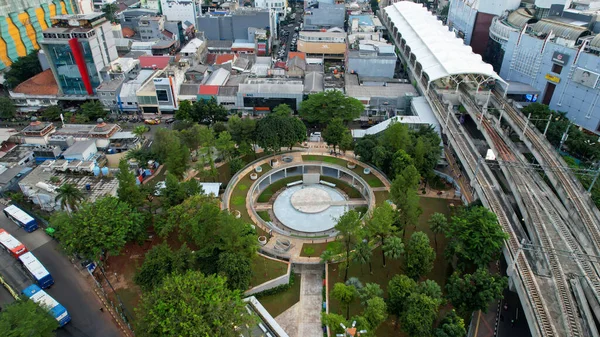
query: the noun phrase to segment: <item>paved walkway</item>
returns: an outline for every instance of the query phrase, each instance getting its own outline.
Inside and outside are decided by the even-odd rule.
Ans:
[[[300,301],[278,316],[275,319],[290,337],[323,337],[321,321],[322,294],[323,280],[322,276],[324,265],[299,265],[297,270],[301,272]]]

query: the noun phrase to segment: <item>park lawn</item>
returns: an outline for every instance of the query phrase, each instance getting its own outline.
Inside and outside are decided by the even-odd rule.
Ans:
[[[310,255],[310,256],[311,257],[320,257],[320,255],[329,247],[327,246],[331,243],[303,243],[301,251],[300,256],[305,257],[309,257],[309,256],[309,255],[305,254],[304,249],[308,247],[312,247],[314,249],[314,253]]]
[[[241,218],[249,223],[253,223],[247,211],[246,206],[246,200],[249,189],[253,182],[250,178],[250,173],[249,173],[238,181],[234,189],[232,190],[231,195],[229,202],[229,206],[230,210],[238,210],[241,214]],[[259,173],[259,177],[269,171],[272,167],[268,164],[261,165],[263,172]]]
[[[320,161],[335,164],[340,166],[347,167],[348,161],[340,158],[327,156],[311,155],[302,155],[303,161]],[[360,176],[368,183],[370,187],[381,187],[385,186],[381,180],[372,174],[363,174],[364,167],[358,164],[352,171]]]
[[[325,176],[323,174],[320,178],[321,180],[336,184],[336,188],[340,189],[341,190],[348,195],[349,198],[364,198],[361,194],[357,189],[346,182],[329,176]]]
[[[376,206],[379,206],[389,199],[389,191],[375,191],[374,193],[375,197],[376,201],[375,199]]]
[[[262,256],[257,254],[253,259],[252,263],[252,267],[253,275],[250,284],[251,287],[257,286],[263,283],[283,275],[287,273],[287,263],[277,261],[272,259],[266,258]]]
[[[134,310],[138,305],[141,298],[141,292],[138,290],[130,288],[123,288],[115,290],[119,296],[123,303],[127,311],[127,314],[131,315],[134,320],[136,320],[136,311]]]
[[[271,221],[271,218],[268,212],[269,211],[257,211],[257,213],[261,219],[263,219],[265,221]]]
[[[337,165],[344,167],[346,167],[348,161],[345,160],[340,158],[328,156],[312,155],[302,155],[303,162],[304,161],[317,161],[329,163]]]
[[[293,176],[287,177],[276,181],[264,189],[257,199],[258,203],[265,203],[269,201],[273,195],[283,188],[289,183],[300,180],[302,180],[302,176],[297,175]]]
[[[275,318],[295,304],[299,302],[300,296],[300,292],[301,274],[294,274],[294,282],[291,287],[287,290],[283,292],[267,296],[261,297],[258,299],[259,301],[271,315],[274,319]]]
[[[364,167],[358,165],[351,171],[353,171],[360,176],[368,183],[370,187],[376,188],[377,187],[383,187],[385,186],[383,182],[372,173],[368,174],[364,174]],[[370,170],[373,171],[373,169]]]
[[[369,268],[368,264],[362,265],[355,262],[350,265],[348,277],[358,277],[363,284],[368,283],[378,283],[384,291],[386,297],[387,295],[387,286],[389,281],[394,275],[402,273],[402,259],[396,260],[386,259],[386,267],[382,267],[382,259],[381,248],[379,247],[373,251],[372,262],[373,274],[369,274]],[[420,197],[420,203],[424,213],[421,216],[416,230],[425,232],[430,238],[432,247],[435,249],[434,236],[428,226],[427,221],[433,212],[440,212],[450,216],[453,211],[449,204],[457,202],[453,200]],[[443,290],[447,279],[451,272],[443,254],[447,241],[443,236],[438,235],[438,246],[436,252],[436,258],[433,269],[425,279],[430,279],[436,281]],[[396,318],[390,316],[376,331],[376,336],[407,336],[399,331],[394,330],[393,320]],[[338,264],[330,264],[328,284],[330,291],[336,282],[343,282],[344,274],[344,269],[340,269]],[[330,312],[345,315],[345,306],[341,306],[330,294]],[[357,315],[361,313],[363,309],[358,300],[351,304],[350,311],[350,316]],[[406,233],[405,240],[405,244],[415,229],[409,228]]]

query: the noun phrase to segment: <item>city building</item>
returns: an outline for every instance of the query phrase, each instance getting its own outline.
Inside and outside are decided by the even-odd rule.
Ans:
[[[21,138],[24,144],[48,145],[48,140],[52,134],[56,131],[53,123],[43,122],[39,121],[36,117],[32,117],[30,124],[24,128],[21,132]]]
[[[393,78],[397,61],[397,56],[395,53],[393,45],[383,43],[376,41],[362,40],[350,48],[347,54],[346,65],[347,72],[351,73],[355,73],[361,76]]]
[[[16,87],[8,92],[13,102],[19,111],[25,112],[30,111],[36,111],[42,108],[58,104],[59,98],[59,88],[51,69],[48,69],[21,83]]]
[[[145,17],[159,16],[161,12],[158,9],[156,10],[144,8],[136,8],[134,9],[127,9],[118,13],[117,16],[119,20],[121,26],[125,34],[125,29],[131,29],[135,33],[139,26],[139,20]],[[128,37],[133,37],[131,36],[125,36]]]
[[[483,1],[463,0],[452,0],[450,4],[448,15],[448,28],[455,32],[458,37],[463,39],[466,44],[471,46],[474,52],[483,56],[485,52],[489,38],[489,28],[495,16],[503,15],[505,11],[517,9],[521,5],[521,0],[487,0]],[[541,1],[548,2],[554,0],[543,0]]]
[[[197,21],[197,30],[204,33],[204,37],[208,40],[227,40],[232,41],[239,39],[254,41],[255,39],[250,28],[256,28],[268,30],[270,37],[277,37],[277,12],[266,9],[243,7],[231,12],[211,12],[198,16]],[[211,46],[209,41],[209,52]]]
[[[321,57],[327,59],[344,59],[347,50],[346,37],[347,37],[345,32],[330,31],[321,32],[305,31],[301,31],[299,34],[298,43],[297,47],[298,51],[306,53],[308,57]]]
[[[22,167],[23,166],[31,166],[35,163],[34,156],[34,151],[33,151],[35,147],[31,146],[23,145],[19,145],[14,147],[5,153],[0,157],[0,167],[5,168],[12,168],[16,166]]]
[[[40,49],[40,42],[43,38],[42,31],[52,26],[52,18],[58,15],[71,14],[75,14],[77,11],[75,3],[70,0],[37,0],[35,1],[27,0],[25,1],[3,1],[0,5],[0,37],[2,41],[0,44],[0,71],[9,66],[20,57],[25,56],[31,52]]]
[[[119,110],[123,112],[136,112],[140,110],[138,104],[137,94],[138,90],[151,81],[158,71],[150,69],[142,69],[139,73],[135,78],[124,83],[121,87],[117,101]]]
[[[109,145],[111,136],[120,131],[121,131],[121,127],[117,124],[113,124],[105,123],[102,119],[98,119],[97,124],[93,125],[87,124],[63,124],[62,127],[56,130],[55,136],[62,136],[66,137],[71,136],[76,142],[79,141],[94,140],[95,144],[98,149],[106,149]]]
[[[349,34],[356,33],[366,33],[378,31],[382,31],[383,27],[380,21],[376,16],[369,14],[361,14],[359,15],[350,15],[348,21],[348,26]]]
[[[285,15],[286,14],[286,10],[288,6],[288,1],[286,0],[255,0],[254,3],[254,7],[257,8],[274,10],[275,12],[281,16]]]
[[[180,51],[181,56],[189,62],[189,64],[193,66],[206,61],[206,57],[208,53],[207,45],[206,41],[201,40],[197,38],[194,38],[187,43]]]
[[[95,141],[93,140],[84,140],[80,141],[76,141],[75,143],[62,153],[63,158],[69,161],[76,160],[87,161],[92,159],[98,152]]]
[[[239,84],[236,106],[247,110],[251,110],[255,113],[265,113],[271,111],[277,106],[284,103],[289,105],[293,110],[297,110],[304,97],[304,84],[302,80],[295,79],[275,78],[270,79],[266,78],[249,78],[243,83]]]
[[[158,114],[163,113],[172,113],[177,110],[179,101],[178,97],[181,85],[185,79],[185,74],[190,65],[185,62],[180,62],[177,64],[170,65],[163,70],[156,73],[153,77],[144,83],[136,92],[138,105],[138,108],[144,113]]]
[[[196,19],[201,12],[199,9],[199,0],[160,0],[162,14],[167,17],[167,20],[172,21],[180,21],[184,28],[195,25]]]
[[[51,69],[58,84],[60,94],[68,95],[93,96],[101,81],[100,70],[107,66],[118,57],[110,22],[105,19],[103,12],[84,15],[64,15],[53,17],[56,22],[53,27],[44,30],[41,45],[49,61]]]
[[[314,30],[329,29],[335,27],[342,28],[343,30],[345,20],[346,10],[344,5],[331,4],[320,2],[318,8],[310,8],[305,11],[303,27],[304,30]]]

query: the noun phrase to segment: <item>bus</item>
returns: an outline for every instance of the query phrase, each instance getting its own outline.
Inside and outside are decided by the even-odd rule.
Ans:
[[[32,232],[38,228],[38,225],[35,219],[15,205],[7,206],[3,211],[5,215],[19,226],[23,228],[26,232]]]
[[[19,259],[23,265],[24,269],[32,276],[38,286],[43,289],[48,288],[55,283],[51,275],[47,270],[31,252],[27,252],[19,257]]]
[[[30,299],[35,303],[39,305],[48,310],[53,317],[58,321],[60,328],[70,322],[71,318],[66,309],[66,308],[59,303],[49,295],[46,292],[36,285],[31,285],[23,290],[21,293]]]
[[[28,252],[27,248],[23,244],[10,234],[6,231],[0,227],[0,245],[5,249],[17,260],[20,256]]]

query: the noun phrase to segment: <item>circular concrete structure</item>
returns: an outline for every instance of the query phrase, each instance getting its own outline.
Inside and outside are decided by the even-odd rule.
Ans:
[[[297,210],[303,213],[319,213],[329,208],[331,203],[332,199],[328,192],[322,189],[313,187],[306,187],[308,188],[303,188],[293,193],[290,199],[292,206]]]
[[[337,219],[347,211],[348,207],[345,203],[346,199],[343,194],[334,188],[317,184],[310,185],[298,185],[287,188],[278,195],[273,204],[273,212],[276,218],[285,226],[294,231],[306,233],[315,233],[327,231],[334,227]],[[315,202],[316,198],[320,198],[322,204]]]

